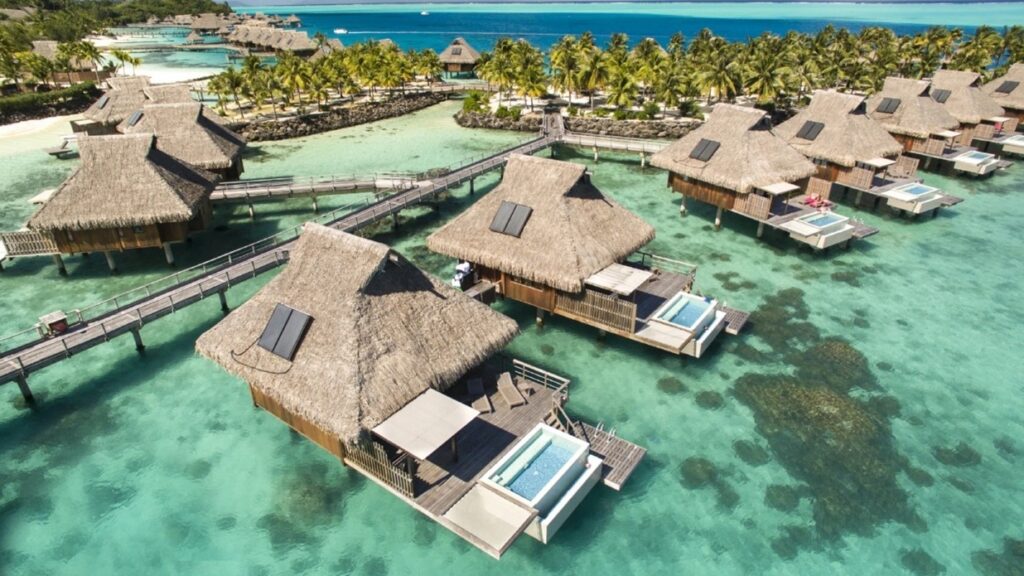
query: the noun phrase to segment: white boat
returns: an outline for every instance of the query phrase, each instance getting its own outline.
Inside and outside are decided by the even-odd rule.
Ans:
[[[333,32],[338,35],[343,35],[348,33],[348,30],[344,28],[334,28]]]
[[[428,16],[430,13],[427,11],[421,11],[420,15],[423,16]]]

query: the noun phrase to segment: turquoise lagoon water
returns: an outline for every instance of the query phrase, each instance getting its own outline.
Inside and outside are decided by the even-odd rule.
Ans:
[[[143,330],[149,350],[138,358],[129,339],[122,339],[32,375],[40,410],[25,410],[15,387],[3,387],[0,414],[0,567],[3,574],[160,573],[287,574],[291,573],[392,574],[750,574],[1016,574],[1020,565],[1009,540],[1024,538],[1019,480],[1024,470],[1021,337],[1020,214],[1024,212],[1024,171],[1018,166],[985,182],[926,176],[926,181],[967,200],[927,222],[858,213],[882,233],[850,249],[823,258],[778,237],[756,241],[753,227],[728,216],[721,232],[712,231],[713,212],[695,205],[684,219],[662,173],[625,156],[592,159],[562,148],[557,156],[591,166],[595,185],[657,227],[652,251],[699,264],[697,289],[755,314],[746,334],[723,339],[700,361],[674,357],[555,318],[537,329],[530,310],[510,302],[501,306],[524,330],[507,351],[572,379],[570,411],[649,448],[648,456],[620,494],[602,487],[591,494],[549,546],[524,537],[497,563],[252,407],[245,385],[192,352],[195,338],[221,317],[216,300],[192,306]],[[264,145],[247,163],[251,176],[296,171],[367,171],[443,164],[517,140],[515,135],[460,130],[448,117],[456,107],[449,103],[409,117],[291,142]],[[100,297],[161,273],[159,253],[124,258],[124,274],[111,280],[96,263],[73,262],[69,279],[57,278],[51,265],[17,262],[0,276],[3,326],[20,327],[53,305]],[[28,152],[3,157],[4,227],[22,219],[24,199],[59,180],[71,165]],[[447,278],[454,264],[425,250],[424,237],[474,200],[461,188],[438,214],[425,210],[405,214],[400,229],[376,234],[424,267]],[[183,259],[245,241],[260,232],[293,224],[309,214],[301,203],[263,210],[254,226],[238,211],[219,215],[228,229],[203,235],[180,253]],[[270,279],[265,277],[234,288],[228,299],[237,303]],[[495,185],[492,174],[477,192]]]
[[[885,25],[901,33],[912,33],[934,25],[963,27],[969,29],[985,24],[997,27],[1024,23],[1024,6],[1020,3],[977,3],[961,4],[909,3],[884,4],[831,3],[711,2],[699,3],[650,2],[644,3],[372,4],[357,5],[235,6],[239,12],[257,12],[298,15],[310,33],[318,31],[348,43],[370,39],[391,38],[404,48],[444,48],[454,36],[464,36],[477,48],[489,48],[498,36],[524,37],[545,49],[563,35],[592,31],[599,42],[605,42],[612,33],[623,32],[635,40],[649,36],[664,43],[678,30],[691,39],[701,28],[709,27],[717,34],[734,41],[744,40],[767,30],[781,34],[791,30],[812,33],[831,23],[856,30],[869,25]],[[348,34],[335,35],[336,28],[347,28]]]

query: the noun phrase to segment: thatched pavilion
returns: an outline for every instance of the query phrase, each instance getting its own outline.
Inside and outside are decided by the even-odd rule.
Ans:
[[[804,180],[817,173],[817,167],[774,132],[767,114],[760,110],[728,104],[717,104],[701,126],[653,156],[652,165],[669,171],[668,185],[684,196],[680,209],[685,215],[685,199],[692,198],[718,207],[715,225],[720,228],[722,211],[727,210],[753,215],[761,220],[780,209],[790,196],[799,192]]]
[[[654,238],[654,228],[595,188],[583,165],[514,154],[507,164],[502,182],[474,205],[426,239],[430,250],[464,261],[460,285],[492,287],[504,297],[536,307],[539,321],[545,312],[567,317],[615,334],[677,353],[700,354],[701,348],[695,345],[706,325],[666,341],[645,333],[646,321],[660,304],[691,287],[693,269],[678,272],[656,271],[627,259]]]
[[[50,77],[56,82],[63,81],[70,84],[87,81],[101,81],[109,76],[109,72],[101,69],[98,64],[79,57],[72,57],[67,68],[57,64],[59,42],[51,40],[37,40],[32,42],[32,52],[54,64],[55,67]]]
[[[981,89],[981,75],[972,71],[938,70],[932,79],[930,93],[931,97],[944,106],[959,123],[960,136],[957,141],[966,146],[971,146],[975,136],[991,136],[993,131],[1001,131],[1001,124],[1007,120],[1004,109],[991,97]],[[987,124],[990,128],[977,128]]]
[[[210,120],[204,113],[204,105],[198,102],[167,104],[146,104],[118,127],[124,134],[149,133],[156,135],[156,145],[158,149],[182,161],[217,175],[218,179],[237,180],[243,171],[242,153],[245,146],[245,140],[221,124]]]
[[[905,151],[927,147],[929,140],[945,141],[960,124],[943,105],[935,101],[930,95],[931,88],[928,81],[888,76],[885,80],[882,90],[867,99],[867,114],[882,125],[893,137],[903,145]]]
[[[855,176],[862,174],[867,175],[867,183],[859,187],[869,187],[874,174],[892,164],[904,149],[885,129],[867,115],[864,97],[832,91],[818,91],[813,94],[809,105],[790,119],[774,128],[775,133],[817,165],[817,177],[830,182],[852,182]]]
[[[112,270],[116,269],[110,252],[151,247],[163,247],[168,262],[174,264],[171,243],[184,241],[190,232],[205,229],[210,217],[209,195],[215,186],[211,174],[187,164],[158,149],[152,133],[110,136],[81,136],[79,143],[81,164],[29,220],[30,229],[51,235],[62,254],[104,252]]]
[[[1005,110],[1007,115],[1016,118],[1018,127],[1024,120],[1024,63],[1016,63],[1011,65],[1005,74],[984,85],[982,89],[988,96]]]
[[[469,371],[497,352],[519,331],[514,321],[467,297],[424,272],[385,245],[314,224],[307,224],[283,272],[197,340],[196,350],[248,384],[254,402],[344,462],[377,441],[372,439],[372,430],[419,396],[432,391],[445,391]],[[300,325],[290,329],[286,321],[277,328],[280,337],[266,340],[267,331],[284,312],[294,310]]]
[[[439,58],[444,69],[444,71],[450,74],[457,74],[472,73],[480,57],[479,52],[474,48],[462,37],[457,37],[439,54]]]
[[[85,120],[71,122],[73,132],[94,135],[117,134],[117,126],[143,105],[147,99],[145,90],[149,85],[149,78],[145,76],[120,76],[107,79],[109,89],[83,113]]]

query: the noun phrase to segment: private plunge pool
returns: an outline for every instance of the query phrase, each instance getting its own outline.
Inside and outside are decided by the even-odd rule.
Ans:
[[[943,199],[939,189],[919,182],[915,182],[896,187],[883,193],[890,207],[916,214],[939,208]]]
[[[717,300],[707,298],[684,292],[679,292],[663,304],[655,313],[653,317],[655,320],[674,325],[696,334],[701,333],[708,328],[715,318],[715,314],[718,304]]]
[[[960,171],[977,175],[987,175],[997,170],[999,166],[998,160],[994,154],[973,150],[960,154],[954,158],[954,168]]]
[[[538,516],[525,531],[545,544],[599,480],[603,460],[591,455],[588,443],[545,424],[540,423],[526,435],[484,475],[480,482],[485,486],[502,494],[523,506],[537,510]]]

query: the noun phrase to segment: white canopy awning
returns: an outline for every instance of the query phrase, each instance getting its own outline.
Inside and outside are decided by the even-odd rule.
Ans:
[[[862,163],[868,166],[878,169],[882,169],[895,164],[895,161],[891,159],[880,157],[878,157],[863,161]]]
[[[478,416],[480,412],[430,388],[373,429],[374,434],[420,460],[425,460]]]
[[[591,286],[611,291],[624,296],[632,294],[652,276],[652,272],[616,263],[613,263],[605,268],[586,279],[585,284]]]
[[[961,132],[954,131],[950,130],[945,130],[934,133],[937,137],[948,139],[957,137],[961,135]]]
[[[775,183],[757,187],[772,196],[776,196],[790,193],[794,191],[799,190],[799,186],[788,182],[777,182]]]

